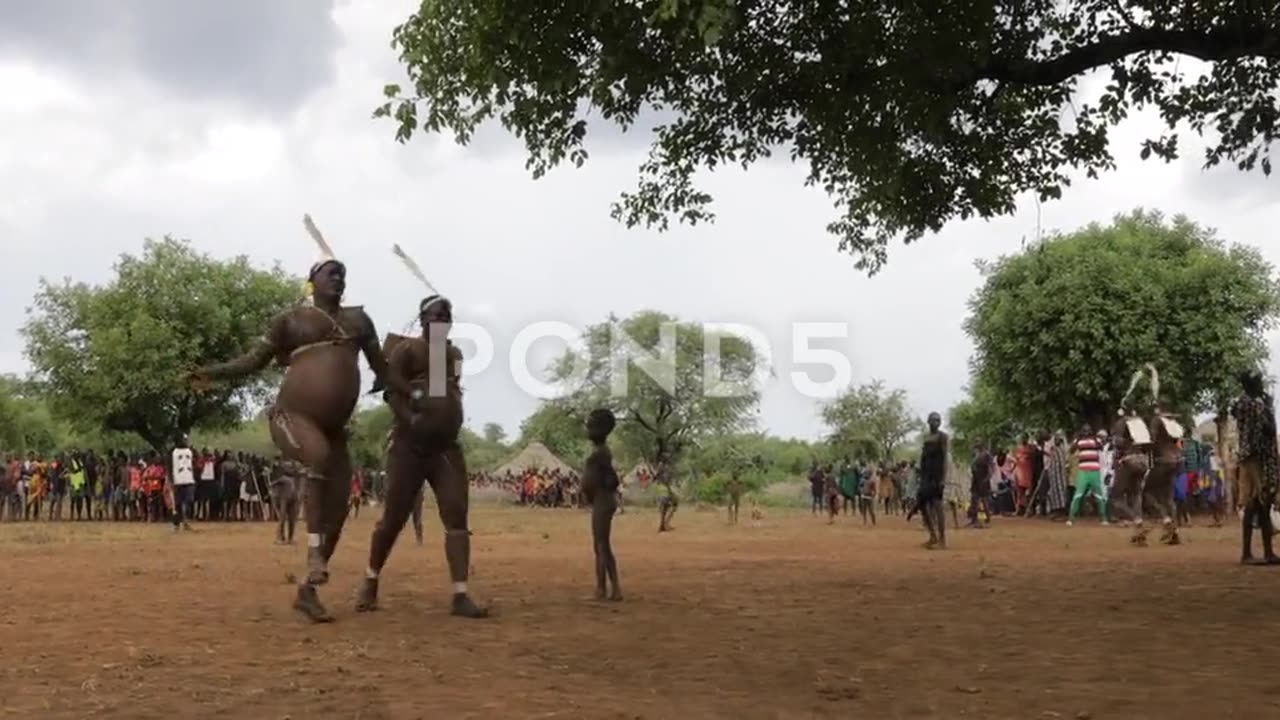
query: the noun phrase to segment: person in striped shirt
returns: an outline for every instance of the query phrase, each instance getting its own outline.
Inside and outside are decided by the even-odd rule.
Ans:
[[[1092,494],[1098,506],[1098,512],[1103,525],[1107,525],[1106,501],[1101,478],[1101,462],[1102,446],[1098,437],[1094,434],[1089,426],[1085,425],[1081,429],[1073,445],[1073,451],[1076,457],[1078,470],[1074,495],[1071,501],[1067,526],[1072,525],[1078,513],[1081,502],[1087,494]]]

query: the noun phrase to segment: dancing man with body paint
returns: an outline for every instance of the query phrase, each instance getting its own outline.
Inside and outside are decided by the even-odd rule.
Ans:
[[[371,538],[367,572],[359,590],[356,609],[363,612],[376,610],[379,578],[395,542],[415,508],[420,506],[424,481],[431,486],[445,531],[445,555],[452,584],[451,615],[469,618],[486,618],[489,611],[476,605],[467,592],[470,559],[470,533],[468,526],[469,483],[459,437],[463,422],[461,379],[461,351],[447,338],[452,324],[452,304],[447,298],[434,293],[420,302],[419,317],[423,336],[414,338],[390,335],[384,345],[394,377],[407,379],[409,392],[388,388],[384,395],[395,417],[386,453],[385,507]],[[396,248],[398,256],[430,287],[412,262]]]
[[[242,357],[198,370],[191,379],[200,388],[212,380],[237,380],[262,370],[274,359],[286,368],[283,382],[269,414],[271,437],[286,459],[300,462],[306,469],[304,497],[307,538],[306,575],[297,588],[294,608],[314,622],[330,622],[332,617],[320,601],[316,587],[329,582],[328,564],[337,546],[346,517],[348,492],[352,470],[346,429],[360,392],[360,371],[357,357],[362,351],[379,381],[403,388],[402,380],[388,377],[388,367],[373,323],[361,307],[342,307],[341,300],[345,290],[346,266],[336,259],[308,217],[303,222],[322,250],[322,259],[312,266],[308,277],[312,300],[276,317],[263,337]]]

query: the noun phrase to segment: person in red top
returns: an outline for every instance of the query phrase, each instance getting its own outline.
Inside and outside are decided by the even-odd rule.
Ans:
[[[130,464],[128,471],[128,493],[127,497],[130,519],[136,520],[141,519],[145,516],[145,496],[143,484],[143,467],[140,462]]]
[[[152,522],[162,521],[164,516],[163,493],[165,482],[165,470],[157,455],[153,454],[148,463],[143,473],[144,488],[146,495],[147,521]]]
[[[358,518],[359,511],[362,499],[362,492],[363,482],[359,470],[354,470],[351,477],[348,511],[350,516]]]

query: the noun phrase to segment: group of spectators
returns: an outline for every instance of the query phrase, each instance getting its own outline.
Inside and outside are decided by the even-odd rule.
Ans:
[[[997,513],[1074,519],[1081,511],[1086,509],[1104,521],[1112,520],[1107,503],[1115,474],[1116,457],[1112,437],[1083,428],[1069,443],[1064,434],[1041,433],[1034,439],[1024,435],[1018,446],[991,455],[992,468],[988,473],[993,491],[992,506]],[[1210,514],[1213,524],[1220,524],[1225,512],[1224,468],[1213,444],[1190,435],[1180,440],[1182,455],[1174,485],[1174,500],[1180,524],[1188,524],[1193,514]],[[1100,487],[1092,487],[1095,475]]]
[[[519,471],[508,470],[501,473],[475,472],[471,474],[471,483],[477,487],[496,488],[508,494],[519,505],[538,507],[583,507],[580,476],[576,472],[555,468],[530,467]]]
[[[48,456],[32,452],[23,457],[13,453],[6,455],[4,469],[0,474],[0,519],[11,521],[98,520],[152,522],[165,521],[172,510],[172,468],[168,459],[153,451],[143,452],[110,451],[102,455],[92,450],[71,450]],[[261,520],[270,519],[270,464],[265,458],[247,453],[215,452],[207,449],[193,454],[194,489],[190,518],[207,521],[224,520]]]

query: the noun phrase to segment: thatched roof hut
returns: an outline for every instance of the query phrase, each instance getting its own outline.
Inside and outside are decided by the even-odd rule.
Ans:
[[[553,454],[546,446],[539,442],[532,442],[518,453],[517,455],[493,472],[498,475],[503,475],[507,473],[518,474],[530,469],[549,470],[556,470],[568,474],[575,474],[573,468]]]

